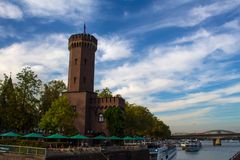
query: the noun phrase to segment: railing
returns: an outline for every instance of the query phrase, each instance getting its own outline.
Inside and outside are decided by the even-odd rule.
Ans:
[[[240,151],[238,152],[234,155],[234,156],[229,159],[230,160],[239,160],[240,158]]]
[[[1,145],[0,143],[0,153],[10,153],[19,154],[30,155],[37,156],[46,157],[46,148],[42,148],[32,147],[23,146],[7,145]]]
[[[147,149],[146,146],[102,146],[100,147],[76,147],[60,148],[50,148],[47,150],[54,152],[70,152],[87,153],[99,153],[105,151],[117,151],[132,150],[136,150]]]
[[[116,151],[131,150],[138,150],[147,149],[147,147],[146,146],[142,146],[138,145],[140,146],[111,146],[107,147],[109,146],[103,147],[101,147],[101,150],[104,151]]]

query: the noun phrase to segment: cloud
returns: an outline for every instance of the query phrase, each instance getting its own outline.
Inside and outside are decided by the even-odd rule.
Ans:
[[[227,13],[232,10],[236,9],[240,4],[239,0],[225,0],[221,1],[217,1],[217,2],[205,5],[201,5],[195,6],[187,5],[188,1],[181,3],[177,5],[172,5],[179,8],[175,9],[177,8],[172,8],[172,10],[165,10],[163,7],[169,8],[168,5],[162,5],[162,7],[156,9],[156,5],[154,4],[152,11],[154,11],[149,13],[149,11],[145,14],[154,14],[151,16],[159,17],[159,19],[155,19],[151,23],[151,21],[146,24],[146,22],[133,30],[131,30],[127,33],[130,34],[143,33],[156,30],[163,28],[172,27],[176,26],[177,27],[192,27],[197,25],[212,17]],[[182,5],[185,3],[187,4],[184,6],[179,7],[178,5]]]
[[[153,46],[146,50],[147,56],[143,57],[139,61],[131,63],[128,62],[115,68],[105,70],[101,70],[101,79],[99,84],[99,88],[109,87],[114,90],[114,93],[123,95],[129,102],[136,103],[147,106],[154,112],[160,112],[170,110],[175,110],[182,109],[186,107],[193,107],[193,105],[212,101],[219,98],[221,94],[213,92],[211,94],[201,93],[191,94],[181,100],[176,100],[172,99],[171,102],[162,103],[156,95],[161,95],[162,92],[177,94],[177,93],[181,94],[186,91],[196,90],[207,84],[221,81],[225,82],[239,78],[240,76],[238,72],[233,73],[228,69],[225,68],[232,64],[227,61],[223,62],[222,61],[239,54],[240,47],[239,46],[240,41],[239,34],[224,33],[214,34],[204,29],[200,29],[196,33],[173,41],[168,44]],[[221,61],[219,63],[217,59],[213,59],[215,54]],[[230,76],[221,76],[227,74]],[[137,55],[137,52],[132,54]],[[186,45],[185,42],[189,42]]]
[[[149,108],[153,112],[158,112],[176,110],[183,109],[199,105],[206,103],[209,105],[220,104],[227,104],[236,103],[240,102],[240,98],[239,96],[233,97],[225,98],[226,96],[230,96],[233,94],[235,94],[240,93],[240,84],[237,84],[230,87],[219,89],[209,92],[200,92],[187,95],[187,96],[180,99],[168,102],[158,103],[154,104],[158,107]]]
[[[212,108],[206,108],[202,109],[188,113],[184,113],[171,115],[165,116],[159,116],[160,119],[167,122],[168,123],[174,123],[174,122],[186,120],[194,118],[197,119],[202,116],[204,116],[208,113],[214,109]]]
[[[74,24],[79,24],[80,22],[79,21],[87,20],[90,21],[94,18],[93,13],[97,10],[98,2],[99,1],[93,0],[44,0],[22,0],[21,4],[23,5],[25,9],[27,14],[32,16],[49,18],[54,19],[65,21],[67,20],[72,22],[73,20]]]
[[[98,42],[99,42],[98,47],[97,60],[102,61],[118,60],[124,58],[131,56],[133,51],[133,44],[132,40],[125,39],[120,37],[116,35],[104,37],[102,36],[98,36],[97,34]]]
[[[67,76],[66,78],[67,73],[68,61],[67,40],[67,36],[63,34],[52,34],[48,35],[42,35],[30,40],[18,43],[15,43],[9,46],[4,48],[0,48],[0,73],[4,73],[8,74],[12,72],[14,76],[16,73],[20,72],[23,67],[27,66],[31,66],[34,71],[39,75],[42,80],[47,81],[54,79],[64,79],[66,82]],[[2,79],[4,75],[0,75],[0,79]]]
[[[228,0],[224,0],[226,1],[216,2],[212,4],[203,6],[202,5],[192,8],[189,12],[189,16],[193,18],[195,18],[190,22],[193,22],[189,24],[195,25],[202,21],[210,17],[211,17],[228,12],[228,11],[236,8],[240,3],[240,1],[238,0],[234,0],[230,1]]]
[[[23,15],[23,14],[20,8],[17,6],[11,3],[4,0],[0,2],[0,18],[11,19],[22,19]]]
[[[234,20],[226,23],[222,26],[228,29],[234,29],[239,30],[240,26],[240,20],[234,19],[236,20]]]
[[[172,89],[170,86],[182,85],[181,81],[182,77],[186,76],[192,73],[195,69],[203,67],[202,60],[213,53],[216,50],[222,50],[224,53],[224,55],[230,55],[235,53],[239,48],[238,43],[240,42],[240,38],[236,35],[236,36],[229,34],[220,34],[218,35],[214,35],[193,41],[191,45],[174,45],[158,46],[150,48],[146,53],[149,53],[147,57],[143,57],[140,61],[133,64],[125,64],[116,68],[114,68],[105,72],[102,79],[101,84],[104,87],[108,86],[113,88],[118,87],[121,94],[125,95],[129,95],[129,91],[131,94],[131,89],[136,88],[143,88],[142,85],[146,86],[150,86],[156,82],[161,84],[170,84],[160,88],[163,88],[157,91],[163,91],[167,88],[171,90]],[[185,40],[190,38],[186,37]],[[197,31],[197,36],[199,33]]]
[[[187,37],[180,38],[174,41],[173,44],[183,43],[187,42],[191,42],[202,39],[207,38],[211,36],[211,33],[204,29],[199,29],[196,33],[190,36],[185,36]]]

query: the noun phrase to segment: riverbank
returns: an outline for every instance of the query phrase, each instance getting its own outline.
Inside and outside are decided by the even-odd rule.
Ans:
[[[137,160],[149,160],[149,153],[147,148],[143,146],[122,146],[100,147],[82,147],[64,148],[46,149],[42,148],[43,151],[40,155],[38,151],[40,148],[29,147],[15,146],[11,146],[7,145],[9,146],[3,146],[1,147],[6,149],[0,154],[0,160],[7,160],[5,159],[13,160],[11,159],[18,160],[30,160],[28,159],[37,160],[66,160],[64,159],[73,160]]]

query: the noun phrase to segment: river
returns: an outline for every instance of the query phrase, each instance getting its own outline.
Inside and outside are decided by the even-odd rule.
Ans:
[[[202,141],[202,148],[197,152],[187,152],[178,147],[177,155],[176,159],[179,160],[227,160],[240,150],[240,142],[238,141],[222,141],[222,146],[214,146],[212,145],[212,141]]]

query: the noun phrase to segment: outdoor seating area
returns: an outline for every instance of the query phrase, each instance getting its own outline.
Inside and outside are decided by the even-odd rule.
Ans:
[[[26,155],[27,154],[31,154],[30,150],[35,147],[39,147],[43,149],[47,149],[47,153],[51,155],[60,154],[64,153],[67,154],[96,153],[111,151],[136,150],[141,149],[145,146],[141,145],[145,139],[144,137],[136,137],[138,136],[133,137],[127,136],[123,137],[113,136],[105,137],[107,136],[100,135],[93,137],[89,137],[79,134],[71,136],[67,136],[56,133],[56,134],[49,135],[45,136],[39,133],[31,133],[23,135],[13,132],[8,132],[6,133],[0,134],[1,140],[8,143],[2,144],[0,143],[3,147],[10,150],[6,152],[16,152],[14,148],[19,147],[23,150],[26,150]],[[31,146],[31,143],[25,143],[23,147],[17,143],[15,144],[7,144],[13,140],[23,142],[37,142],[46,143],[45,147],[41,146]],[[27,151],[25,148],[30,147]]]

